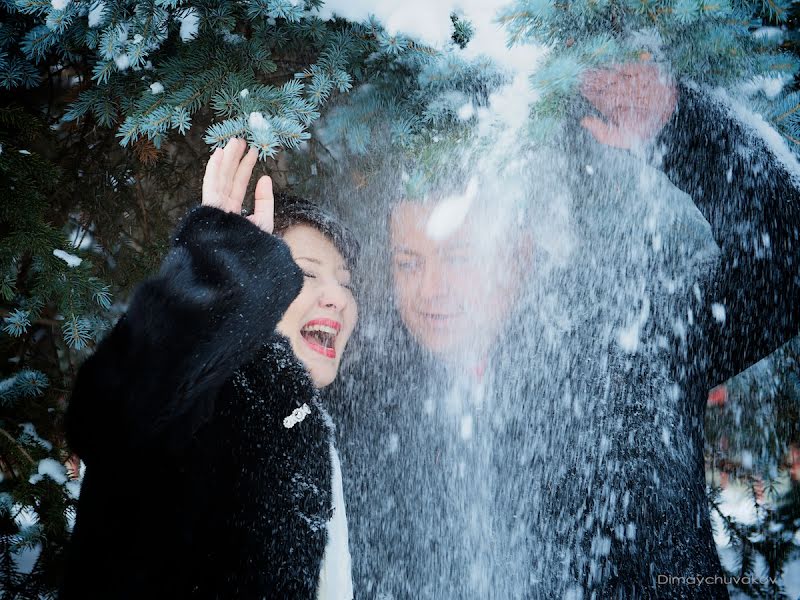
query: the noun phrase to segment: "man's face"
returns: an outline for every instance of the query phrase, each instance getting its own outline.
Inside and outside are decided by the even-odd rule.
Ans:
[[[469,218],[453,233],[444,240],[433,240],[426,233],[426,225],[434,206],[402,201],[392,212],[390,225],[393,279],[398,311],[408,330],[421,345],[448,360],[456,361],[479,358],[488,351],[499,333],[516,299],[520,275],[520,262],[526,258],[507,248],[480,249],[479,245],[481,229]]]

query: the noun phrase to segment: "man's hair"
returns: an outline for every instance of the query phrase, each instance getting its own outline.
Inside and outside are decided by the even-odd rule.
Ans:
[[[317,230],[328,238],[342,255],[351,271],[356,266],[360,249],[360,245],[354,235],[339,219],[336,215],[309,201],[299,197],[282,193],[275,193],[274,233],[278,236],[295,225],[307,225]]]

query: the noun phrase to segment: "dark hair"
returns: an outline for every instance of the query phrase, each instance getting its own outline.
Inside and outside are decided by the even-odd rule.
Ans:
[[[351,270],[355,268],[360,250],[360,245],[353,234],[334,214],[311,202],[299,197],[282,193],[275,193],[274,233],[279,235],[295,225],[304,224],[315,228],[328,238],[342,255]]]

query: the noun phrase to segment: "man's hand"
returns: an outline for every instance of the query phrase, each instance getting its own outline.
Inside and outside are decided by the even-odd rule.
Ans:
[[[618,148],[629,149],[653,139],[670,118],[677,104],[677,89],[673,83],[661,75],[657,66],[650,62],[638,62],[607,69],[599,69],[587,72],[581,86],[581,92],[606,120],[593,116],[584,117],[580,123],[601,143]]]
[[[238,138],[232,138],[223,149],[218,148],[212,155],[207,165],[202,188],[202,205],[215,207],[225,211],[240,214],[244,198],[257,158],[257,152],[253,147],[244,155],[247,145],[246,141]],[[271,178],[263,175],[256,184],[254,214],[246,218],[268,233],[272,233],[274,225],[274,200]]]

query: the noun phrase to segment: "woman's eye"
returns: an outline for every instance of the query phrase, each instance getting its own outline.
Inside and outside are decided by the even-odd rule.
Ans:
[[[308,271],[303,271],[303,276],[309,278],[316,278],[316,275],[312,273],[306,272]]]

